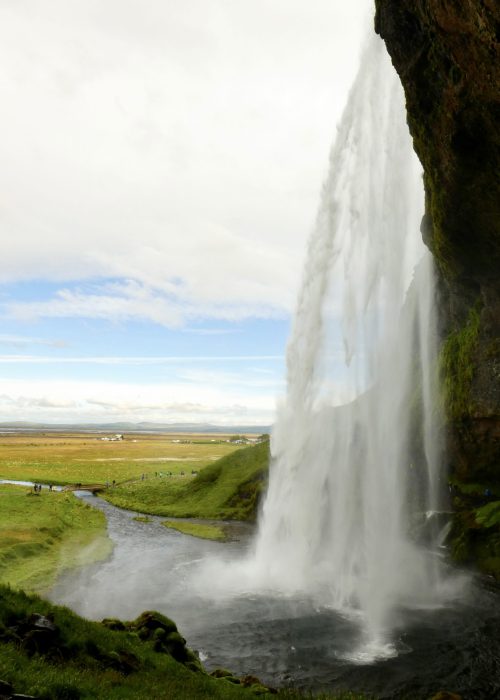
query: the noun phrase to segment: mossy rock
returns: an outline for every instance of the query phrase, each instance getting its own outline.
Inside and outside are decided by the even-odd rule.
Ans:
[[[111,651],[103,658],[108,661],[110,667],[125,675],[128,675],[139,670],[141,666],[140,662],[136,655],[129,651],[121,650],[117,651]]]
[[[159,627],[154,630],[152,637],[153,641],[159,641],[161,642],[165,640],[167,636],[167,633],[165,629],[161,627]]]
[[[234,676],[230,675],[231,676],[225,676],[222,680],[226,681],[235,685],[240,685],[241,683],[240,679]]]
[[[116,631],[125,631],[127,628],[123,621],[115,618],[104,618],[101,622],[104,626],[111,630]]]
[[[232,672],[226,669],[220,668],[213,670],[209,675],[215,678],[225,678],[231,676],[232,676]]]
[[[183,663],[193,660],[188,652],[186,645],[186,640],[177,632],[171,632],[166,638],[163,643],[165,650],[176,660]]]
[[[126,628],[137,631],[141,639],[152,639],[157,629],[163,629],[167,635],[171,633],[177,633],[177,626],[172,620],[161,614],[155,611],[145,611],[135,620],[129,623]]]
[[[445,410],[449,420],[462,421],[470,416],[473,410],[471,391],[475,368],[475,355],[479,335],[480,321],[480,315],[477,307],[472,307],[470,311],[466,322],[462,327],[451,332],[444,343],[440,355],[440,367],[441,379],[444,390]]]

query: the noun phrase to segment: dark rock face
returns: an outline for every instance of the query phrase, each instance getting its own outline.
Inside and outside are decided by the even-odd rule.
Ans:
[[[440,277],[443,342],[442,369],[449,429],[450,472],[461,482],[475,482],[496,490],[500,481],[500,111],[500,4],[495,0],[376,0],[375,28],[384,40],[405,91],[408,123],[416,152],[424,168],[426,208],[421,234],[434,256]]]
[[[500,238],[498,228],[498,218],[500,214],[500,186],[498,175],[500,61],[498,39],[500,8],[495,0],[377,0],[376,29],[385,41],[393,62],[405,88],[409,126],[414,139],[415,149],[424,167],[428,200],[426,227],[427,240],[446,276],[461,276],[474,282],[490,280],[498,283],[500,264]]]

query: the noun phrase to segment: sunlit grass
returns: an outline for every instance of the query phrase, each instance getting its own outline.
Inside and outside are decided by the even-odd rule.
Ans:
[[[216,525],[189,521],[175,520],[167,520],[160,523],[168,528],[176,530],[184,534],[204,539],[219,541],[223,541],[227,539],[226,533],[224,531],[221,527]]]
[[[37,481],[62,485],[77,483],[95,484],[118,483],[132,479],[150,478],[161,473],[180,476],[183,471],[186,477],[190,477],[192,471],[197,471],[237,449],[234,445],[225,441],[226,436],[206,437],[201,436],[149,435],[126,435],[124,441],[108,442],[102,440],[100,435],[64,434],[37,434],[31,435],[0,436],[0,478],[16,480]]]
[[[125,484],[106,491],[102,497],[120,507],[145,513],[169,517],[242,520],[253,520],[256,516],[258,502],[267,482],[269,455],[269,442],[264,442],[257,445],[239,450],[206,467],[194,479],[170,478],[157,478]]]
[[[107,556],[111,550],[111,543],[106,534],[106,522],[103,514],[78,500],[71,494],[44,491],[40,494],[33,494],[26,488],[0,484],[0,583],[32,590],[40,590],[49,586],[64,569],[84,564]]]

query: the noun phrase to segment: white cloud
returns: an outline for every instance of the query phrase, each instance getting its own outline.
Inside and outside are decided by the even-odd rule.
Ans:
[[[199,315],[221,318],[288,313],[294,304],[305,239],[314,219],[320,183],[326,169],[329,143],[354,71],[362,29],[362,16],[371,3],[317,0],[313,9],[301,0],[188,0],[151,0],[146,7],[138,0],[45,0],[43,4],[17,0],[0,6],[0,80],[2,84],[0,202],[0,232],[8,242],[0,258],[0,281],[43,279],[60,282],[111,277],[130,280],[128,290],[101,290],[97,294],[64,290],[42,305],[16,308],[34,316],[88,315],[93,308],[98,317],[144,318],[172,326]]]
[[[62,340],[54,340],[11,334],[0,334],[0,346],[10,346],[18,348],[28,347],[34,345],[38,345],[59,348],[63,348],[67,347],[67,343]]]
[[[234,302],[218,303],[205,300],[189,301],[179,292],[173,292],[173,284],[169,294],[131,280],[118,283],[88,286],[84,289],[61,289],[51,298],[45,301],[26,301],[5,303],[2,307],[6,316],[20,321],[32,321],[42,318],[87,318],[106,319],[114,321],[147,320],[167,327],[176,328],[191,321],[206,317],[227,321],[239,320],[257,316],[261,318],[278,318],[284,314],[270,305],[255,299],[245,304]]]
[[[127,356],[63,356],[21,355],[0,355],[0,363],[9,364],[88,364],[111,365],[152,365],[206,362],[236,363],[250,361],[254,362],[276,360],[284,360],[283,356],[277,355],[236,355],[214,356],[145,356],[141,357]]]
[[[242,423],[266,424],[273,421],[275,406],[274,393],[248,394],[240,388],[229,385],[223,387],[208,383],[178,382],[134,385],[125,383],[72,381],[14,380],[3,378],[1,382],[3,392],[0,396],[0,420],[5,421],[15,420],[61,422],[88,421],[95,422],[112,420],[172,422],[213,422],[228,425]]]

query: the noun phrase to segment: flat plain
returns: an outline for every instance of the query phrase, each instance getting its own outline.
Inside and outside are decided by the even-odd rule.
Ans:
[[[235,436],[226,435],[180,434],[125,434],[123,440],[103,440],[113,436],[107,433],[41,433],[0,434],[0,479],[23,480],[62,485],[78,483],[93,484],[119,483],[148,477],[168,473],[180,478],[182,471],[188,477],[241,446],[227,441]]]

